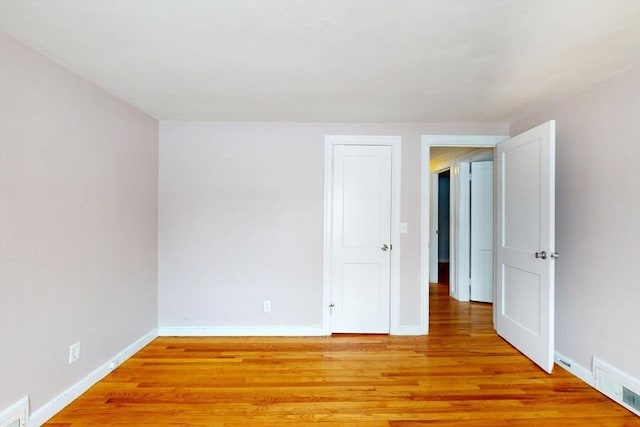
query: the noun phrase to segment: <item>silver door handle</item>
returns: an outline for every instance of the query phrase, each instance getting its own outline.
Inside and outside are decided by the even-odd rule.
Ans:
[[[546,251],[542,251],[540,252],[535,252],[535,258],[539,258],[545,260],[543,259],[547,259],[547,255]]]
[[[550,258],[555,259],[559,258],[559,253],[555,252],[552,252],[549,254]]]
[[[381,248],[382,251],[387,251],[389,248],[390,247],[386,244],[383,244]]]

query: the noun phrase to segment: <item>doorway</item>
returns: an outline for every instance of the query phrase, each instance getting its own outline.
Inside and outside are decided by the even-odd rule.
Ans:
[[[421,312],[421,327],[427,334],[429,327],[429,310],[428,306],[429,284],[429,279],[434,277],[432,266],[434,259],[440,259],[428,250],[437,250],[433,240],[434,228],[429,218],[438,211],[433,209],[431,193],[437,192],[440,187],[433,184],[432,177],[437,176],[434,172],[442,171],[446,169],[450,170],[450,196],[449,259],[450,268],[449,287],[450,294],[458,295],[465,290],[469,294],[468,280],[463,284],[459,284],[461,278],[467,278],[470,271],[470,213],[467,220],[461,220],[461,216],[458,211],[461,206],[455,201],[468,198],[470,205],[470,187],[466,194],[461,194],[460,185],[460,168],[466,164],[467,168],[475,158],[473,152],[479,153],[478,148],[484,148],[485,157],[487,152],[492,154],[496,145],[508,137],[505,136],[443,135],[423,135],[422,140],[422,222],[421,245],[422,251],[421,264],[422,268],[421,281],[421,299],[423,308]],[[460,235],[469,236],[460,244]],[[466,258],[461,259],[460,255],[466,253]],[[466,230],[460,230],[466,226]]]
[[[493,149],[474,147],[432,147],[430,151],[431,188],[430,203],[431,212],[430,221],[430,241],[429,279],[430,283],[439,283],[448,287],[450,295],[457,300],[492,302],[493,266]],[[448,167],[440,170],[443,165]]]
[[[557,257],[555,250],[555,121],[551,120],[512,137],[493,136],[485,137],[425,135],[422,140],[422,220],[421,246],[422,254],[421,291],[425,308],[422,312],[425,330],[428,334],[428,300],[426,292],[428,276],[429,238],[430,192],[428,164],[431,146],[481,146],[494,147],[496,155],[495,216],[495,271],[494,291],[496,306],[493,312],[493,321],[497,333],[546,371],[552,373],[554,359],[554,262]]]
[[[438,241],[437,250],[438,263],[437,268],[437,283],[449,286],[450,249],[450,169],[447,169],[437,174],[438,184],[437,204],[438,208],[437,217],[437,228],[436,232]]]
[[[399,306],[400,216],[401,138],[397,136],[374,136],[330,135],[325,137],[324,247],[323,252],[323,335],[330,335],[335,332],[366,333],[398,333],[400,313]],[[374,291],[368,287],[370,283],[378,283]],[[380,182],[379,176],[386,176],[384,183]],[[354,197],[344,197],[349,194]]]

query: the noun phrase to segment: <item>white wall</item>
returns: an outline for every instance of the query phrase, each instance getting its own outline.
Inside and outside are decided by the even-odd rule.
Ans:
[[[402,221],[408,223],[408,232],[401,239],[401,326],[419,326],[420,320],[420,283],[420,134],[507,134],[507,125],[396,124],[257,123],[160,122],[159,230],[159,327],[184,327],[193,326],[227,328],[255,326],[320,327],[322,322],[322,272],[324,136],[330,134],[400,135],[402,139]],[[266,298],[272,301],[272,313],[264,313],[262,303]]]
[[[31,410],[36,410],[102,364],[156,326],[157,238],[157,149],[158,125],[156,121],[0,32],[0,411],[28,393],[31,398]],[[69,345],[81,341],[81,359],[70,366],[67,361]]]
[[[510,133],[514,135],[550,119],[557,120],[556,243],[560,257],[556,265],[556,350],[590,371],[593,356],[597,356],[640,380],[640,333],[637,318],[640,298],[640,164],[640,65],[628,71],[543,111],[512,123]]]

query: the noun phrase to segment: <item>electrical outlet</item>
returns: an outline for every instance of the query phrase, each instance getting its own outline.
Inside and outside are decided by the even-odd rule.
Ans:
[[[80,356],[80,342],[77,342],[69,346],[69,364],[70,364],[78,360]]]
[[[264,312],[271,312],[271,301],[269,300],[265,300],[263,304]]]

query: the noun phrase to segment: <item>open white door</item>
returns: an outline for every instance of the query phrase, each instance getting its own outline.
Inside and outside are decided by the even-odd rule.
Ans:
[[[471,163],[471,213],[470,254],[470,300],[481,302],[493,302],[494,282],[494,261],[493,194],[494,190],[493,181],[493,161],[479,161]]]
[[[497,145],[496,167],[497,171],[497,252],[496,256],[497,300],[497,333],[550,374],[554,363],[554,261],[557,256],[555,252],[555,121],[551,121],[523,133]]]
[[[331,332],[352,333],[388,333],[390,329],[390,267],[391,239],[391,146],[334,145],[332,243]]]

